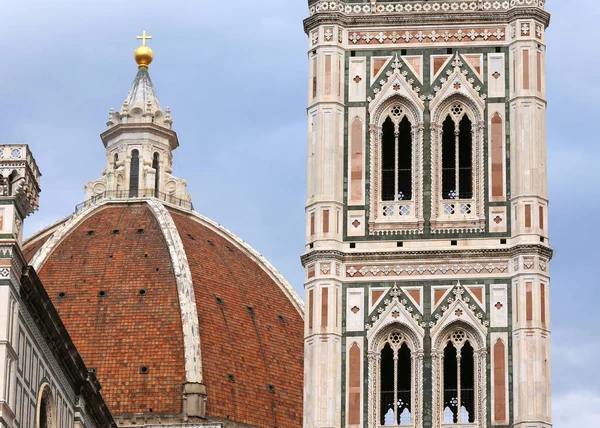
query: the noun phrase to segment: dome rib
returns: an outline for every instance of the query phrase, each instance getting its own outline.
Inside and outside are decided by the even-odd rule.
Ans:
[[[191,383],[203,383],[202,370],[201,348],[198,321],[198,315],[191,273],[186,253],[181,238],[169,211],[165,208],[163,204],[154,199],[149,199],[147,202],[159,225],[167,242],[176,280],[180,306],[184,338],[186,382]]]
[[[198,316],[190,268],[181,238],[170,214],[162,203],[150,198],[145,200],[160,226],[167,243],[176,279],[183,327],[186,381],[190,383],[202,383],[202,366],[200,342],[200,337],[198,333]],[[48,258],[59,244],[83,221],[111,201],[105,203],[91,206],[62,223],[62,228],[54,232],[41,246],[36,252],[30,263],[38,273]]]
[[[254,259],[271,277],[279,286],[284,293],[292,302],[298,311],[301,317],[304,318],[305,305],[302,299],[291,285],[279,271],[263,256],[249,244],[232,232],[220,224],[193,210],[190,214],[212,228],[216,232],[223,235],[228,239],[234,241]]]

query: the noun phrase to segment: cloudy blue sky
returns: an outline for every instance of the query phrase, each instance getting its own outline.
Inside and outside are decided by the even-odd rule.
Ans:
[[[171,106],[181,146],[175,153],[174,174],[186,178],[197,210],[230,228],[264,254],[301,293],[303,275],[299,260],[304,244],[306,60],[306,41],[301,22],[307,14],[306,0],[232,0],[226,1],[188,0],[166,1],[148,0],[0,0],[0,143],[29,143],[43,173],[41,210],[27,221],[26,230],[29,234],[71,213],[75,205],[83,200],[83,183],[99,177],[106,161],[99,135],[105,128],[109,107],[119,108],[137,71],[131,55],[142,29],[148,30],[156,57],[150,73],[163,106]],[[549,0],[547,7],[554,15],[547,36],[548,135],[551,241],[557,252],[552,263],[553,378],[555,426],[559,428],[600,427],[600,372],[596,367],[600,350],[599,329],[594,326],[600,294],[597,265],[599,261],[597,215],[586,216],[600,208],[598,193],[600,182],[598,131],[600,90],[597,82],[600,59],[594,33],[600,18],[600,4],[594,0]]]

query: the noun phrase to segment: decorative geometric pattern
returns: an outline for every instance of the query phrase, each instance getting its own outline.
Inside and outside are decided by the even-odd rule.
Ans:
[[[488,327],[490,322],[484,319],[485,315],[483,310],[477,303],[477,299],[470,294],[464,287],[459,284],[455,286],[450,295],[446,297],[444,302],[439,305],[432,313],[433,317],[432,321],[429,322],[429,327],[433,328],[437,323],[452,306],[455,301],[462,300],[475,317],[480,320],[483,326]],[[463,316],[464,312],[461,308],[457,308],[454,312],[454,315],[459,318]],[[453,334],[460,334],[460,330]],[[420,324],[425,327],[425,323]],[[453,335],[453,341],[455,338]]]
[[[365,329],[369,330],[373,327],[386,311],[387,308],[395,302],[400,304],[405,309],[407,316],[411,317],[417,322],[422,319],[422,315],[419,310],[405,294],[405,292],[398,287],[395,283],[385,298],[372,312],[370,320],[373,324],[365,324]],[[392,313],[392,318],[396,319],[400,317],[400,314],[397,310]]]
[[[499,273],[501,274],[508,273],[508,263],[490,263],[484,262],[484,264],[478,262],[472,265],[470,263],[460,264],[443,264],[435,263],[428,265],[401,265],[391,266],[387,265],[371,266],[351,265],[346,268],[346,277],[356,277],[358,273],[362,277],[383,277],[406,276],[430,276],[435,274],[450,275],[455,275],[461,272],[468,274],[482,274],[487,275],[493,273]]]
[[[460,29],[433,30],[425,32],[416,30],[381,31],[377,33],[358,31],[348,33],[348,39],[351,45],[380,44],[434,43],[443,44],[454,42],[493,42],[504,41],[506,36],[504,27],[493,27],[492,28]]]
[[[544,7],[545,0],[495,0],[491,1],[471,0],[467,0],[452,2],[412,1],[407,4],[389,3],[365,4],[348,4],[338,0],[322,0],[312,5],[309,10],[310,15],[323,12],[341,12],[348,15],[359,15],[377,13],[402,13],[425,12],[478,12],[481,4],[484,11],[498,11],[507,10],[515,6]]]

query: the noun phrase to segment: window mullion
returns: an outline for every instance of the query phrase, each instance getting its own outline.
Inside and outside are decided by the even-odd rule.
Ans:
[[[455,185],[456,199],[460,199],[459,179],[460,173],[459,153],[460,145],[460,121],[455,124]]]
[[[461,357],[460,350],[458,350],[457,355],[457,415],[458,415],[457,419],[459,424],[462,423],[461,406]]]
[[[398,160],[399,154],[399,125],[396,125],[395,128],[395,189],[394,200],[398,200],[397,199],[399,192],[398,182],[399,172],[399,158]],[[397,214],[396,212],[395,215]]]
[[[394,425],[398,425],[398,416],[399,418],[398,411],[398,367],[399,361],[398,354],[398,350],[395,350],[394,353],[394,402],[393,406],[394,410]]]

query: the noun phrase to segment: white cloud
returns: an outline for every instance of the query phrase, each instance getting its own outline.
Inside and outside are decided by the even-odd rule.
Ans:
[[[584,390],[579,391],[570,391],[556,397],[553,401],[553,424],[555,428],[571,428],[600,427],[600,394]]]

